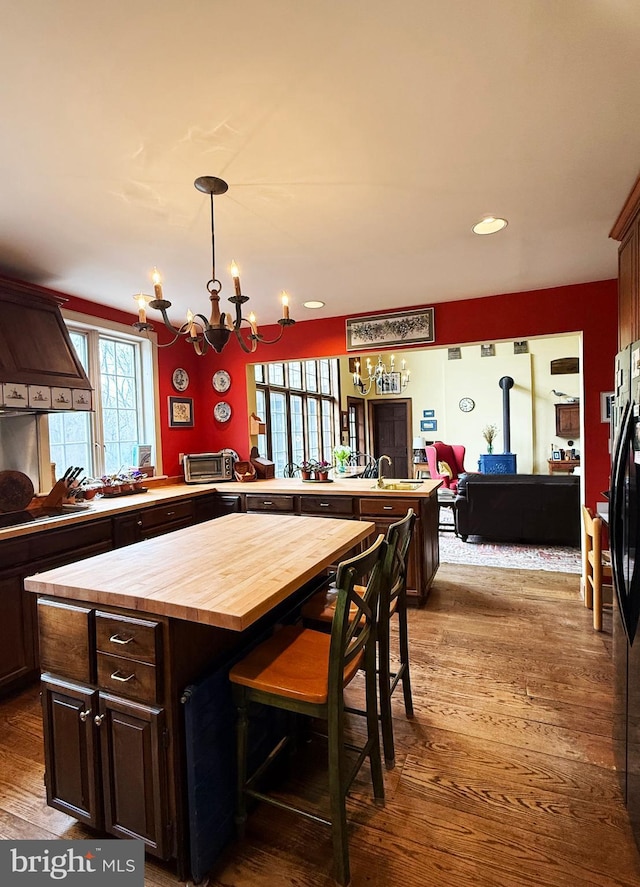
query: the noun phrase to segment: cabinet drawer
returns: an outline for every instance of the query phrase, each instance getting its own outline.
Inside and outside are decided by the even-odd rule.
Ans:
[[[294,513],[295,509],[295,497],[288,495],[268,495],[246,494],[246,511],[253,511],[284,512]]]
[[[116,656],[98,651],[97,658],[97,680],[99,688],[108,690],[118,695],[147,702],[157,702],[161,697],[160,670],[151,665],[120,656]]]
[[[96,650],[126,659],[130,659],[151,664],[156,664],[160,658],[161,623],[157,622],[97,611],[95,615],[96,635]]]
[[[86,683],[92,681],[91,668],[91,653],[92,607],[75,605],[41,597],[37,602],[40,661],[42,671],[52,672],[77,681]]]
[[[360,499],[360,516],[396,516],[401,517],[405,516],[409,508],[413,507],[417,513],[419,501],[409,499],[403,499],[381,496],[377,497],[368,497]]]
[[[351,497],[311,495],[313,496],[302,496],[300,510],[302,514],[327,514],[342,517],[349,517],[353,516],[353,501]]]
[[[165,525],[169,526],[174,523],[180,523],[193,519],[193,500],[187,500],[185,501],[178,501],[160,506],[156,506],[143,510],[140,514],[140,524],[143,532]]]

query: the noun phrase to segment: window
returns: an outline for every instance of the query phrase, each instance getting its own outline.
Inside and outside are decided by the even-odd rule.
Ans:
[[[258,415],[266,421],[267,433],[258,437],[258,450],[274,462],[277,476],[283,476],[285,467],[289,463],[299,463],[306,459],[311,459],[332,461],[332,451],[338,436],[337,422],[338,414],[338,361],[327,359],[255,364],[254,373],[256,388],[256,407]]]
[[[60,478],[69,465],[82,466],[87,476],[113,474],[134,464],[134,447],[141,443],[155,445],[155,420],[152,354],[150,342],[127,333],[105,328],[94,328],[69,321],[68,326],[71,340],[94,389],[94,413],[69,412],[49,414],[49,442],[50,460],[56,464],[56,477]]]

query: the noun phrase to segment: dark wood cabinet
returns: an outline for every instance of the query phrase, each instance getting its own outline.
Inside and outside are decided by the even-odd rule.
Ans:
[[[377,496],[362,497],[359,501],[359,515],[361,519],[374,521],[378,532],[386,534],[389,525],[405,516],[410,507],[417,513],[413,536],[409,554],[407,581],[407,594],[421,602],[426,599],[439,564],[438,525],[438,512],[437,499],[435,495],[429,498],[406,499]]]
[[[562,404],[555,404],[556,436],[570,439],[580,437],[580,403],[560,403]]]
[[[241,511],[241,501],[239,495],[229,495],[221,493],[213,493],[207,495],[199,496],[194,499],[194,524],[202,523],[202,522],[220,517],[227,514]]]
[[[2,640],[0,644],[0,692],[12,690],[29,680],[35,675],[37,664],[34,637],[34,604],[30,596],[25,593],[23,587],[23,574],[4,571],[0,576],[0,624],[2,628]]]
[[[28,575],[65,564],[112,549],[111,519],[100,519],[85,524],[39,532],[0,543],[0,624],[2,632],[0,647],[0,693],[9,692],[37,679],[39,668],[35,610],[36,602],[33,596],[24,591],[23,580]]]
[[[173,855],[173,818],[170,813],[168,785],[172,767],[168,754],[170,734],[162,679],[162,622],[109,611],[97,611],[87,605],[42,598],[38,602],[42,662],[56,671],[42,676],[47,804],[115,837],[140,838],[151,852],[165,859]],[[88,678],[85,684],[72,679],[78,676]],[[119,695],[111,691],[119,687]]]
[[[640,338],[640,176],[631,191],[610,233],[610,237],[620,242],[618,261],[618,346],[621,350]]]
[[[161,504],[152,505],[134,512],[127,512],[113,517],[113,545],[117,548],[128,545],[184,527],[191,526],[194,522],[195,512],[193,499],[183,499]]]

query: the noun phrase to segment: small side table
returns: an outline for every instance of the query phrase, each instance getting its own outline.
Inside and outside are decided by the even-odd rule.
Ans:
[[[580,459],[565,459],[563,460],[548,460],[548,471],[550,475],[557,473],[572,473],[575,468],[580,466]]]
[[[427,478],[431,477],[430,473],[429,464],[426,462],[418,462],[413,464],[413,475],[414,479]]]
[[[456,495],[452,490],[440,487],[437,492],[437,497],[439,512],[439,518],[438,527],[439,531],[453,531],[458,537],[457,524],[457,518],[455,501]],[[444,507],[451,508],[453,516],[453,524],[447,523],[443,523],[440,519],[440,509]]]

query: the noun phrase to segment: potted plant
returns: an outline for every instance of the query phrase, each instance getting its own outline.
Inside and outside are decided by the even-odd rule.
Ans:
[[[313,471],[316,463],[312,460],[303,460],[298,466],[301,473],[302,480],[310,480]]]
[[[316,464],[315,471],[316,479],[320,481],[328,481],[328,473],[331,467],[331,463],[325,460],[321,460]]]
[[[489,424],[482,429],[482,433],[487,443],[487,451],[490,455],[493,451],[493,442],[498,432],[498,427],[494,424]]]
[[[346,470],[346,464],[352,453],[351,447],[347,445],[339,445],[333,448],[333,454],[338,464],[338,471],[343,474]]]

